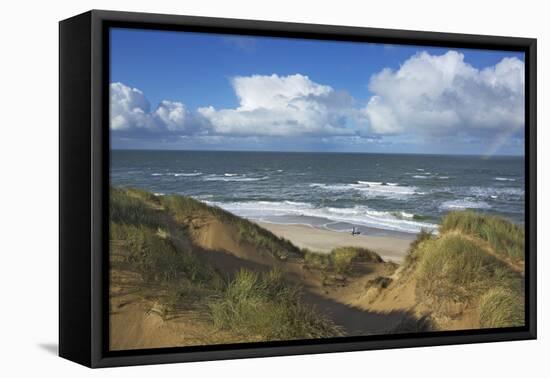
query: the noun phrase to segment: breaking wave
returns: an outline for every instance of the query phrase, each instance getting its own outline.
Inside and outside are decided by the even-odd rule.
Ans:
[[[204,201],[208,204],[220,207],[239,216],[256,220],[270,221],[274,217],[278,217],[277,221],[281,223],[300,223],[310,225],[306,219],[301,219],[297,222],[295,217],[311,217],[325,220],[329,222],[342,222],[354,225],[408,233],[416,233],[423,229],[437,230],[437,225],[425,222],[421,222],[414,219],[414,215],[403,211],[393,212],[379,211],[371,209],[366,206],[358,205],[348,208],[324,207],[316,207],[312,204],[303,202],[283,201],[279,202],[269,201],[227,202]],[[280,219],[286,216],[293,218],[286,221]]]
[[[328,191],[338,192],[351,191],[355,191],[368,198],[380,197],[394,199],[405,199],[412,195],[417,194],[417,187],[413,186],[403,186],[396,183],[373,182],[365,181],[357,181],[357,183],[347,184],[330,184],[314,183],[310,184],[310,187],[317,188]]]

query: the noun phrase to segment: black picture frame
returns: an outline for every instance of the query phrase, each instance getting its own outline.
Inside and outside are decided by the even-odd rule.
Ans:
[[[367,28],[168,15],[93,10],[60,22],[59,27],[59,187],[59,356],[90,367],[100,367],[319,353],[534,339],[536,335],[536,66],[536,39]],[[108,350],[108,263],[109,129],[109,44],[108,31],[110,27],[189,31],[213,33],[347,41],[359,41],[395,44],[520,51],[525,53],[526,81],[525,121],[526,241],[525,271],[526,325],[518,328],[453,331],[311,340],[167,348],[113,352]]]

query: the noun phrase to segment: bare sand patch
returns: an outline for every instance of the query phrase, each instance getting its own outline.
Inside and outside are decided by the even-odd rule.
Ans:
[[[306,248],[316,252],[329,253],[333,248],[349,246],[367,248],[378,253],[385,261],[393,261],[397,263],[401,263],[405,257],[411,243],[414,239],[415,235],[399,237],[367,235],[352,235],[346,232],[341,232],[317,228],[304,225],[287,225],[261,222],[257,222],[260,226],[268,230],[278,236],[287,239],[300,248]]]

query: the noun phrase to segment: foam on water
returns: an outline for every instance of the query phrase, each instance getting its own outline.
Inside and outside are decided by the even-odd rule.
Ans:
[[[205,176],[203,179],[206,181],[212,181],[235,182],[250,182],[257,181],[266,180],[270,177],[266,176],[260,177],[248,177],[245,175],[228,174],[220,175],[213,174],[211,175]]]
[[[479,201],[472,198],[465,198],[464,199],[450,200],[444,202],[440,205],[441,209],[448,210],[473,209],[488,209],[492,207],[489,204],[483,201]]]
[[[359,193],[363,196],[369,198],[374,198],[378,197],[402,200],[412,195],[417,194],[416,190],[417,188],[413,186],[402,186],[396,183],[387,184],[380,182],[357,181],[357,184],[330,184],[314,183],[310,184],[310,187],[317,188],[327,191],[339,192],[352,191]]]
[[[362,181],[357,181],[357,183],[361,185],[374,186],[379,186],[383,184],[382,182],[378,182]]]
[[[202,172],[195,172],[189,173],[183,172],[177,173],[169,172],[167,173],[152,173],[151,176],[164,176],[183,177],[191,177],[198,176],[202,175]]]
[[[175,173],[174,176],[177,177],[191,177],[203,175],[202,174],[201,172],[195,172],[193,173]]]
[[[520,224],[524,221],[525,201],[524,159],[505,157],[482,159],[476,156],[468,157],[379,154],[224,152],[184,151],[179,152],[123,151],[114,150],[112,156],[110,175],[112,186],[135,187],[155,193],[178,194],[223,203],[222,207],[235,207],[235,212],[265,219],[279,214],[284,221],[313,222],[315,227],[333,222],[329,229],[349,229],[351,223],[361,228],[375,228],[397,230],[417,230],[423,222],[438,223],[450,211],[469,208],[495,215],[505,216]]]
[[[524,190],[520,188],[502,187],[485,187],[474,186],[468,187],[465,191],[465,193],[469,193],[477,197],[486,197],[484,198],[495,196],[502,196],[518,198],[524,196]]]
[[[393,212],[379,211],[371,209],[366,206],[356,206],[348,208],[328,207],[316,207],[309,203],[302,202],[284,201],[279,202],[267,201],[225,202],[203,201],[208,204],[220,207],[239,216],[251,219],[269,221],[274,217],[292,216],[294,217],[298,216],[320,218],[332,222],[343,222],[355,225],[408,233],[416,233],[423,229],[436,230],[437,225],[429,223],[413,220],[414,214],[403,212]],[[303,224],[313,225],[304,219]],[[297,223],[293,221],[291,223]]]

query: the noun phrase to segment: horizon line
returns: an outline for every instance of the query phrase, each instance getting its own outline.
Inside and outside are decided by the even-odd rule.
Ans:
[[[412,155],[435,156],[466,156],[487,158],[498,157],[518,157],[525,158],[525,154],[498,154],[488,155],[476,153],[455,153],[457,154],[449,153],[431,153],[409,152],[371,152],[349,151],[314,151],[292,150],[226,150],[191,149],[166,149],[144,148],[112,148],[111,146],[110,151],[139,151],[162,152],[166,151],[169,152],[236,152],[240,153],[244,152],[255,153],[298,153],[327,154],[350,154],[393,155]]]

